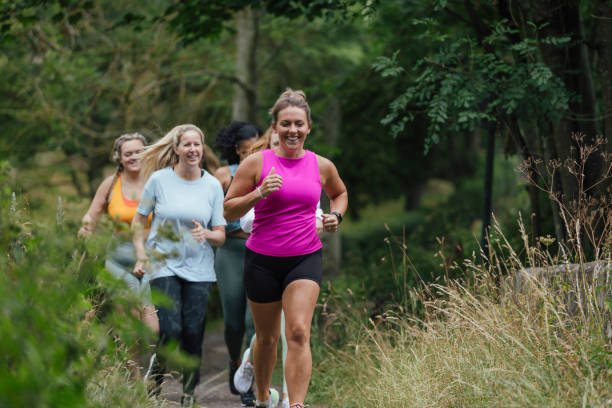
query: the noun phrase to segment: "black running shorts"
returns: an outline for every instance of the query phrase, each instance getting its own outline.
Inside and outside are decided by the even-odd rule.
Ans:
[[[322,278],[322,249],[309,254],[296,256],[282,257],[263,255],[246,248],[244,271],[244,282],[248,299],[254,302],[265,303],[280,301],[284,290],[291,282],[301,279],[312,280],[320,286]]]

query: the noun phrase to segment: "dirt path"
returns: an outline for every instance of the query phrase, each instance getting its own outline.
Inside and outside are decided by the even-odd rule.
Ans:
[[[241,407],[240,397],[230,393],[228,383],[228,359],[227,350],[224,342],[222,330],[206,331],[204,342],[202,362],[200,373],[201,377],[200,382],[196,388],[195,393],[196,402],[200,408],[222,408]],[[165,382],[163,387],[161,396],[167,400],[170,406],[180,406],[180,399],[182,391],[182,384],[176,379],[172,379]]]
[[[196,402],[200,408],[225,408],[242,407],[240,397],[230,393],[228,382],[228,356],[226,347],[224,341],[222,330],[206,331],[204,342],[202,363],[200,373],[201,375],[200,382],[196,388],[195,393]],[[165,381],[162,391],[161,397],[166,399],[168,407],[175,407],[180,406],[180,399],[182,391],[182,385],[176,378]],[[272,385],[282,395],[282,386]],[[311,408],[326,408],[322,406],[311,406]]]

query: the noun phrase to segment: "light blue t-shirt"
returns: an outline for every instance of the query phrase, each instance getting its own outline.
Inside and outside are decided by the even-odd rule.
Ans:
[[[211,246],[207,241],[198,243],[192,236],[190,231],[195,227],[191,220],[196,220],[203,226],[210,229],[215,226],[225,226],[226,222],[223,216],[223,191],[220,182],[205,170],[200,180],[188,181],[177,176],[172,168],[164,168],[153,173],[145,185],[137,211],[141,215],[148,216],[153,210],[153,220],[146,244],[151,262],[152,269],[150,279],[172,276],[176,276],[192,282],[216,282],[214,267],[214,254]]]

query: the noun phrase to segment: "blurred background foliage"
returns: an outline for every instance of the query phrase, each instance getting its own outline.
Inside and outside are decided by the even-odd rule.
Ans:
[[[548,174],[542,163],[547,160],[582,163],[587,197],[610,204],[610,168],[605,166],[612,128],[612,4],[605,0],[572,1],[332,0],[299,1],[245,0],[212,1],[4,0],[0,2],[0,123],[0,159],[7,163],[3,181],[3,248],[32,255],[56,251],[54,257],[20,267],[34,271],[49,263],[57,270],[81,253],[83,243],[50,241],[44,239],[54,227],[70,237],[100,181],[113,170],[109,160],[112,140],[123,132],[138,131],[154,141],[178,123],[194,123],[204,130],[210,146],[217,132],[232,120],[248,120],[264,128],[270,123],[268,109],[287,86],[307,92],[315,122],[306,147],[333,160],[349,190],[349,210],[340,235],[324,239],[337,255],[326,273],[335,288],[348,288],[364,300],[372,317],[405,296],[405,286],[450,278],[448,265],[474,256],[480,262],[482,239],[492,212],[503,227],[514,232],[520,212],[532,239],[551,234],[562,244],[570,240],[560,209],[578,199],[579,181],[561,165]],[[572,134],[581,134],[587,144],[604,135],[603,153],[582,160]],[[20,225],[8,223],[12,192],[26,213]],[[91,250],[85,258],[90,277],[102,273],[99,253]],[[412,267],[400,283],[394,268],[406,260],[407,253]],[[42,228],[45,223],[56,225],[58,196],[62,201],[65,224]],[[3,261],[3,267],[14,270],[26,260],[15,255]],[[526,185],[515,168],[525,159],[531,164],[523,175],[535,182]],[[89,286],[75,289],[86,303],[95,297]],[[218,317],[221,310],[213,294],[211,316]],[[510,243],[519,243],[520,234],[509,234]],[[587,255],[598,251],[585,243]],[[392,249],[400,241],[406,252]]]

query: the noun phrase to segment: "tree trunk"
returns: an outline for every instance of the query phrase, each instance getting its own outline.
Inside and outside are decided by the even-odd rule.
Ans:
[[[595,42],[598,55],[598,72],[601,89],[601,94],[603,109],[603,135],[608,139],[607,148],[607,152],[612,152],[612,3],[608,0],[598,0],[595,18]]]
[[[573,154],[571,148],[575,146],[571,139],[573,133],[583,133],[586,138],[587,144],[596,138],[597,134],[596,118],[596,103],[594,87],[589,64],[588,51],[585,43],[583,22],[579,2],[555,0],[539,1],[532,2],[537,24],[548,22],[547,26],[542,29],[541,38],[570,36],[571,40],[568,46],[562,47],[541,43],[540,47],[542,52],[544,61],[564,83],[568,91],[579,98],[573,98],[569,106],[569,111],[559,123],[553,125],[553,142],[559,159],[563,160],[569,158],[578,159]],[[561,170],[561,183],[565,204],[577,198],[577,179],[567,171]],[[585,177],[585,187],[591,186],[599,178],[602,166],[595,160],[588,162]]]
[[[496,123],[492,122],[487,125],[487,147],[485,169],[484,192],[484,199],[481,235],[481,246],[484,257],[484,261],[488,263],[489,255],[489,229],[491,218],[492,207],[494,159],[495,151],[495,143]]]
[[[523,127],[515,115],[508,116],[508,125],[514,142],[520,153],[522,160],[531,162],[534,167],[535,165],[534,160],[539,156],[536,142],[537,138],[536,127],[529,125]],[[539,182],[538,172],[532,167],[529,170],[529,177],[534,183],[527,183],[526,189],[528,193],[530,204],[530,219],[531,231],[534,237],[542,236],[541,229],[541,215],[539,195],[539,191],[535,184]]]
[[[259,18],[262,11],[248,7],[237,13],[236,24],[237,22],[237,33],[236,76],[239,82],[234,86],[235,90],[233,102],[232,116],[233,120],[239,120],[257,124],[257,71],[256,60],[259,32]]]
[[[327,144],[333,147],[337,147],[340,134],[342,113],[339,98],[331,96],[328,101],[322,123],[325,134],[325,140]],[[342,247],[341,234],[342,228],[339,228],[339,232],[330,234],[325,233],[323,237],[325,254],[324,259],[324,273],[336,273],[340,271],[342,260]],[[321,204],[324,212],[329,212],[329,201],[326,195],[322,193],[322,200]]]

